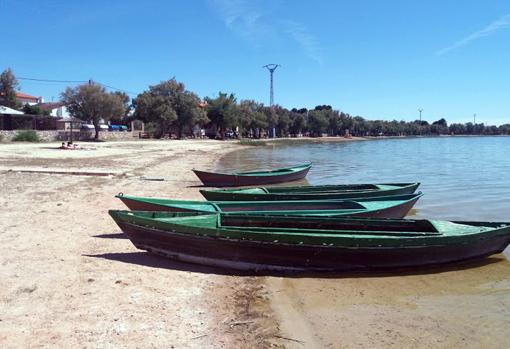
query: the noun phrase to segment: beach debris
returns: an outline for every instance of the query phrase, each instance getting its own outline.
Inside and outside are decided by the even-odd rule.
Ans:
[[[275,338],[286,340],[298,343],[302,345],[306,344],[305,343],[304,341],[299,340],[283,336],[278,335],[274,335]]]
[[[232,327],[240,325],[244,325],[256,322],[253,320],[248,320],[246,321],[237,321],[231,322],[228,324],[232,329]]]
[[[165,181],[165,178],[161,177],[147,177],[143,176],[139,178],[142,180],[151,181]]]
[[[15,292],[18,294],[26,293],[30,294],[34,292],[37,288],[37,285],[33,284],[35,285],[33,285],[26,287],[21,287]]]
[[[105,172],[99,172],[77,171],[66,171],[44,170],[35,170],[15,169],[9,169],[9,172],[28,173],[54,174],[61,175],[67,175],[90,176],[121,176],[125,175],[123,173]]]

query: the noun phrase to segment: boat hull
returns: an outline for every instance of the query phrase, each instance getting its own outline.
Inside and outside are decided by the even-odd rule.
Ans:
[[[302,169],[285,173],[269,175],[253,175],[231,174],[226,174],[209,172],[197,170],[193,170],[193,171],[205,186],[218,187],[230,187],[247,186],[271,184],[295,181],[305,178],[311,167],[311,165],[307,166],[303,166]]]
[[[353,192],[331,191],[332,192],[310,193],[303,194],[299,193],[277,193],[249,193],[207,190],[200,190],[200,192],[208,201],[264,201],[287,200],[323,200],[350,199],[376,197],[409,194],[414,193],[421,183],[414,183],[416,184],[391,189]]]
[[[339,210],[338,214],[331,214],[334,216],[347,216],[354,217],[377,218],[404,218],[421,196],[417,196],[412,200],[407,201],[402,204],[384,208],[377,210],[369,210],[365,212],[347,213],[343,213]],[[137,211],[148,211],[171,212],[189,212],[194,211],[175,206],[172,207],[148,202],[141,201],[122,196],[117,196],[130,210]],[[277,211],[267,211],[263,214],[274,215],[282,215]],[[296,211],[295,215],[301,215],[300,211]],[[247,214],[243,210],[238,213]],[[230,211],[231,215],[234,212]]]
[[[355,247],[293,245],[289,244],[260,242],[245,240],[235,240],[170,232],[120,221],[118,224],[137,248],[176,260],[231,269],[248,270],[310,270],[333,271],[391,269],[434,265],[457,262],[483,257],[502,252],[510,242],[510,235],[499,235],[488,238],[474,238],[457,244],[387,248],[381,247]]]

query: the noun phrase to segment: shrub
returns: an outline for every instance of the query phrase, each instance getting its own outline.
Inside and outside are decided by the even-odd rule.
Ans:
[[[14,138],[11,140],[14,141],[35,142],[40,142],[41,140],[38,134],[33,130],[21,130],[23,131],[18,131]]]
[[[0,142],[2,142],[4,138],[3,134],[0,134]]]

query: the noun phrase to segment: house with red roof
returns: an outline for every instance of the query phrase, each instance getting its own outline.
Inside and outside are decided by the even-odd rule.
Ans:
[[[21,92],[16,92],[16,97],[17,101],[23,105],[27,104],[32,105],[34,105],[38,103],[42,103],[43,102],[43,98],[41,97],[37,97]]]
[[[36,103],[41,103],[44,101],[42,97],[37,97],[21,92],[16,92],[16,98],[17,102],[21,104],[22,106],[26,104],[33,105],[38,104]],[[4,95],[0,92],[0,96]]]

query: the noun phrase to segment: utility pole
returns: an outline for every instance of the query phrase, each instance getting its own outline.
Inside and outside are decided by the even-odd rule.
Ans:
[[[421,109],[418,109],[419,113],[420,124],[422,120],[422,113],[423,109],[419,108]]]
[[[265,68],[270,72],[270,108],[272,108],[274,104],[274,98],[273,81],[273,77],[274,71],[281,65],[275,64],[268,64],[262,67]],[[270,132],[270,138],[272,138],[276,137],[276,130],[274,125],[271,125]]]
[[[270,72],[270,106],[272,107],[274,104],[274,99],[273,80],[273,74],[277,67],[282,66],[278,64],[269,64],[262,67],[265,68]]]
[[[476,112],[473,116],[473,124],[476,125]]]

